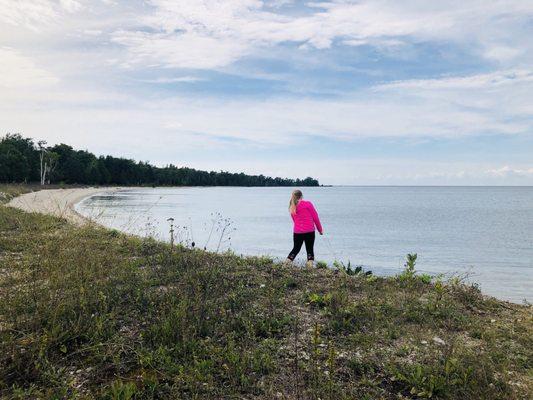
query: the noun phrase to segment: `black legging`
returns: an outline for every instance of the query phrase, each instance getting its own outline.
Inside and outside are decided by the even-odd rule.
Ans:
[[[297,255],[300,251],[303,243],[305,242],[305,244],[307,255],[307,260],[314,260],[314,250],[315,232],[299,233],[294,233],[293,236],[294,245],[291,251],[288,256],[288,259],[294,260]]]

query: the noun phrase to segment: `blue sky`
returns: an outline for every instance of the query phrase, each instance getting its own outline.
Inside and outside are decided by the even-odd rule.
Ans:
[[[205,169],[238,171],[293,177],[315,176],[324,184],[471,185],[533,185],[533,3],[529,1],[407,1],[379,0],[306,2],[286,0],[202,0],[126,0],[0,0],[0,129],[4,132],[18,132],[53,143],[63,142],[101,154],[121,155],[162,165],[171,163]]]

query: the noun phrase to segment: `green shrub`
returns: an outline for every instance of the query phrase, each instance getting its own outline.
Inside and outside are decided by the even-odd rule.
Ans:
[[[134,398],[137,389],[134,383],[130,382],[124,382],[120,380],[115,380],[111,385],[104,397],[113,400],[130,400]]]
[[[416,266],[417,254],[415,253],[413,254],[407,254],[406,258],[406,262],[404,265],[404,269],[400,275],[397,277],[402,281],[410,281],[414,279],[416,273],[415,266]]]
[[[349,260],[346,265],[345,263],[339,261],[335,261],[333,265],[336,268],[340,271],[341,271],[350,276],[363,275],[368,276],[372,275],[372,271],[365,271],[363,270],[363,266],[359,265],[359,266],[352,267],[351,263]]]
[[[307,299],[310,305],[315,307],[322,308],[323,308],[330,304],[332,297],[333,296],[329,293],[323,294],[316,293],[312,293],[308,294]]]

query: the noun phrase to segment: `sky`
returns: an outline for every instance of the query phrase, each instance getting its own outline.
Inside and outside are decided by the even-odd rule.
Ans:
[[[0,135],[11,132],[56,144],[62,142],[94,153],[128,157],[159,165],[172,164],[210,170],[223,170],[288,177],[314,176],[323,184],[374,185],[533,185],[533,0],[443,0],[437,1],[415,0],[306,1],[274,0],[0,0]]]

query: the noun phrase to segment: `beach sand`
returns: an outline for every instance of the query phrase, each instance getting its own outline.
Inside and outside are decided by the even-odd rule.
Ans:
[[[89,188],[80,188],[60,189],[42,190],[24,194],[13,199],[8,204],[8,206],[20,209],[29,212],[37,212],[56,216],[64,218],[78,225],[81,225],[90,221],[76,212],[74,208],[75,204],[88,197],[97,193],[108,193],[118,190],[118,188],[108,187],[91,187]]]

